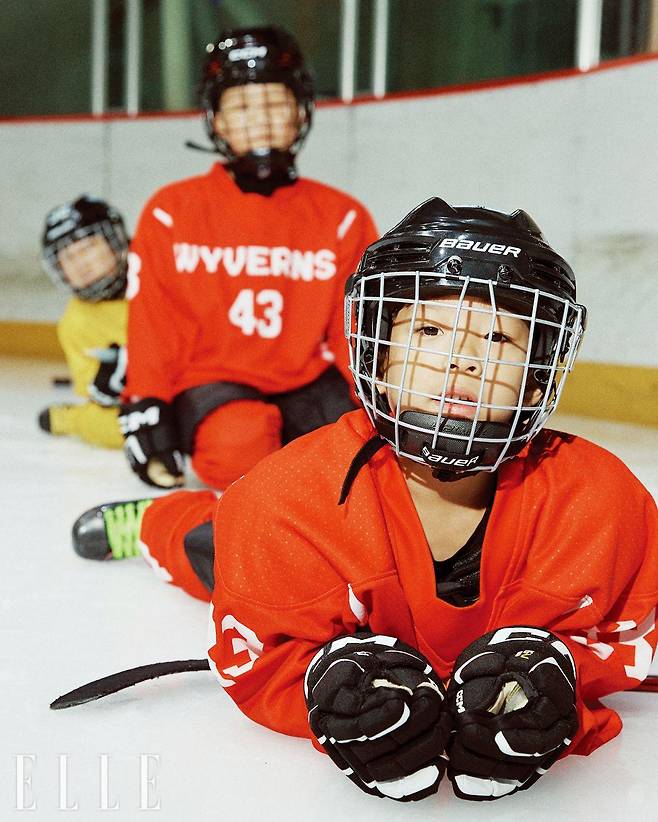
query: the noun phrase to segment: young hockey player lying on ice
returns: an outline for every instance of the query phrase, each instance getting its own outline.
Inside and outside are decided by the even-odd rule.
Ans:
[[[542,428],[557,402],[584,330],[585,309],[576,302],[575,280],[569,265],[551,249],[527,213],[505,214],[481,208],[454,208],[435,198],[418,207],[366,252],[346,288],[346,324],[354,379],[363,408],[267,457],[217,501],[211,492],[180,492],[152,501],[110,504],[83,514],[74,527],[74,544],[80,555],[98,558],[120,554],[139,539],[144,556],[163,578],[212,604],[213,635],[209,663],[228,694],[248,717],[279,732],[311,738],[362,791],[403,801],[420,799],[436,792],[445,769],[458,797],[491,800],[529,787],[566,753],[588,754],[620,733],[620,717],[600,702],[601,696],[637,686],[646,677],[656,642],[655,611],[658,594],[657,508],[647,491],[616,457],[586,440]]]

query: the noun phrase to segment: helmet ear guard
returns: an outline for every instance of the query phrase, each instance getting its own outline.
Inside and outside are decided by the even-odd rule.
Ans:
[[[524,211],[509,215],[477,208],[453,208],[436,197],[417,208],[390,232],[367,249],[356,272],[346,284],[346,334],[350,348],[351,367],[358,394],[375,428],[401,456],[430,465],[439,480],[452,480],[481,471],[495,471],[503,461],[518,454],[546,422],[558,402],[567,373],[571,369],[585,326],[586,310],[575,302],[575,280],[568,264],[547,245],[535,223]],[[501,361],[487,355],[481,359],[481,382],[477,402],[461,402],[476,409],[471,420],[443,415],[450,365],[444,363],[445,381],[440,376],[435,393],[419,395],[438,401],[439,414],[390,405],[388,388],[412,396],[415,392],[408,384],[388,385],[381,373],[391,347],[391,332],[395,315],[403,305],[419,306],[444,299],[456,303],[453,339],[462,310],[491,314],[491,331],[500,316],[524,320],[529,328],[529,344],[525,362],[506,363],[524,368],[516,405],[498,406],[484,402],[484,386],[489,366]],[[509,411],[508,422],[494,421],[487,416],[501,410]],[[411,348],[408,342],[403,369],[407,368]],[[442,354],[445,363],[453,357],[453,349]],[[470,308],[463,303],[476,297]]]

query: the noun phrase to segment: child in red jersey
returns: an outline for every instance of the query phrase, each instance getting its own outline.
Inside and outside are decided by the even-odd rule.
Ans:
[[[128,334],[129,363],[121,419],[126,453],[133,469],[146,483],[169,488],[183,483],[182,454],[189,454],[196,474],[210,486],[223,489],[271,451],[354,408],[349,387],[348,355],[342,331],[342,298],[345,280],[354,270],[364,249],[377,236],[369,213],[357,200],[327,185],[297,177],[294,160],[312,121],[313,86],[297,44],[289,35],[277,28],[256,28],[224,33],[209,49],[202,89],[208,135],[225,162],[215,164],[207,174],[164,186],[145,204],[131,247]]]
[[[657,511],[649,494],[622,463],[605,450],[580,438],[541,429],[558,401],[585,327],[585,309],[576,302],[574,274],[524,211],[509,215],[481,208],[454,208],[435,198],[423,203],[368,250],[346,288],[346,325],[357,392],[364,407],[268,456],[217,501],[210,492],[176,493],[152,502],[141,518],[132,502],[109,505],[85,513],[74,526],[74,546],[81,555],[103,557],[122,540],[141,540],[142,553],[163,578],[212,603],[213,644],[208,659],[222,686],[247,716],[277,731],[311,738],[359,788],[373,795],[407,802],[434,794],[446,768],[457,797],[489,801],[529,787],[566,753],[589,754],[621,731],[619,715],[599,702],[607,693],[636,687],[647,675],[657,640],[655,615],[658,598]]]

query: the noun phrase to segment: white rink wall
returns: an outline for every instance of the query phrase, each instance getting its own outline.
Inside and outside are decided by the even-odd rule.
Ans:
[[[535,218],[554,247],[572,263],[579,280],[579,298],[590,309],[590,322],[581,357],[593,362],[658,366],[655,282],[658,265],[658,161],[655,142],[658,127],[658,59],[649,59],[588,74],[470,91],[394,99],[352,106],[321,106],[300,163],[302,173],[351,192],[369,207],[383,232],[423,199],[436,194],[455,204],[478,204],[508,211],[521,206]],[[0,211],[2,238],[0,242],[0,320],[55,321],[66,298],[56,294],[38,268],[39,238],[46,210],[85,191],[107,198],[120,208],[132,230],[143,201],[158,187],[177,178],[204,172],[213,160],[212,156],[182,148],[186,138],[205,142],[200,121],[196,116],[148,117],[133,120],[85,121],[50,120],[0,123],[0,159],[4,180]]]

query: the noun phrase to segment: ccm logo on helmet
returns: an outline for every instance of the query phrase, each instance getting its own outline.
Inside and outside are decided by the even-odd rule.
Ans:
[[[241,60],[258,59],[265,57],[267,53],[267,46],[252,46],[231,50],[228,54],[228,59],[232,62]]]
[[[476,455],[469,458],[457,458],[454,456],[445,456],[434,452],[426,445],[424,445],[421,450],[421,454],[426,461],[432,463],[446,465],[453,465],[456,467],[468,467],[477,463],[480,459],[480,455]]]
[[[521,252],[521,248],[499,244],[483,243],[479,241],[465,240],[457,238],[446,238],[440,242],[440,248],[452,248],[482,252],[488,252],[494,254],[499,254],[504,256],[509,254],[517,258]]]

